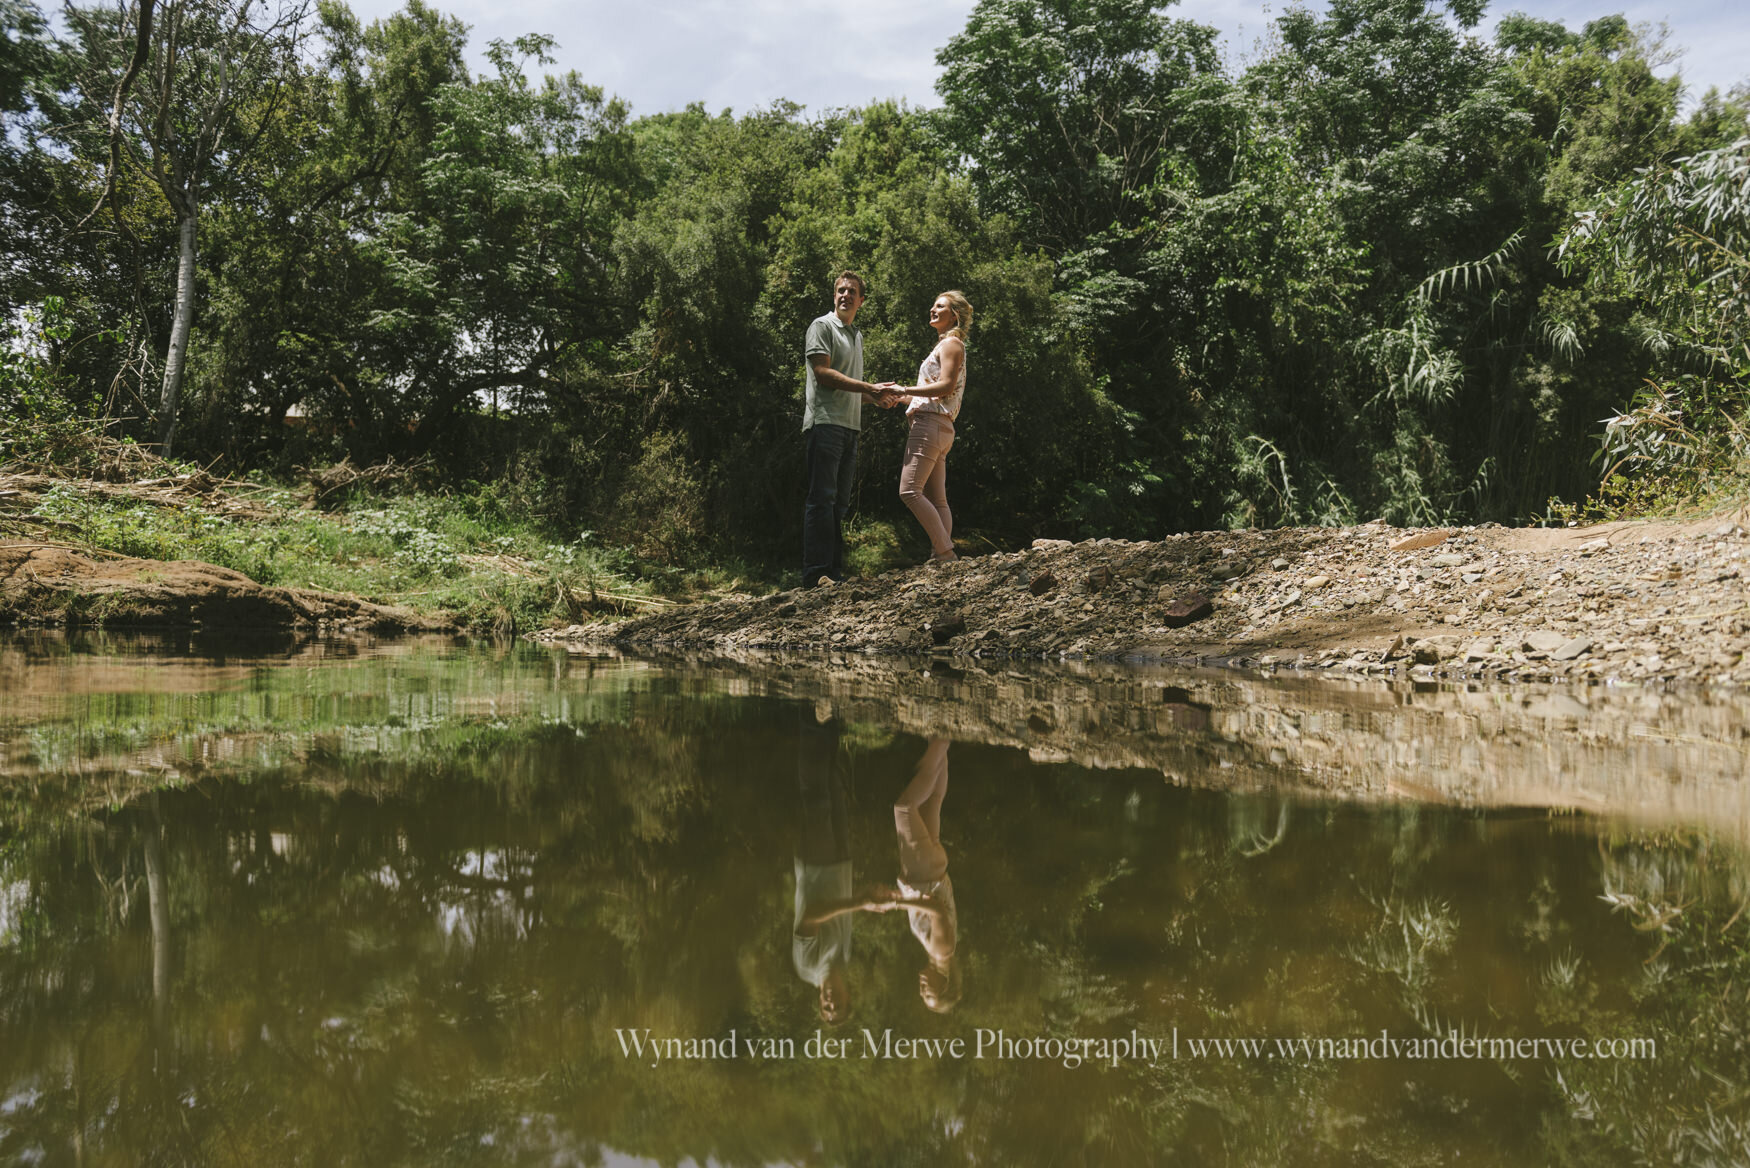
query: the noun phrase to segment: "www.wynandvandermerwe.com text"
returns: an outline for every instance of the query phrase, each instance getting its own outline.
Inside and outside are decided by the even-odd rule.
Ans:
[[[975,1029],[970,1037],[911,1037],[888,1029],[835,1036],[819,1030],[805,1038],[739,1035],[736,1030],[714,1037],[657,1036],[649,1029],[615,1029],[622,1057],[651,1063],[697,1060],[846,1060],[981,1059],[1059,1062],[1062,1066],[1152,1064],[1175,1060],[1271,1060],[1294,1061],[1403,1060],[1656,1059],[1656,1038],[1519,1037],[1515,1038],[1465,1036],[1454,1030],[1443,1037],[1393,1035],[1385,1029],[1372,1036],[1322,1037],[1191,1037],[1174,1030],[1157,1038],[1134,1031],[1122,1036],[1015,1036],[1001,1030]]]

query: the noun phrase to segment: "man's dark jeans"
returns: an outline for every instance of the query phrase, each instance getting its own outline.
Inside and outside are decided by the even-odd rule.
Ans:
[[[812,587],[822,575],[837,581],[844,579],[842,523],[848,511],[854,482],[859,432],[842,426],[817,423],[806,432],[807,491],[803,527],[803,587]]]

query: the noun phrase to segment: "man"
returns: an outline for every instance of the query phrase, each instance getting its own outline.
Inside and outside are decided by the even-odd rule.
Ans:
[[[844,579],[842,527],[853,487],[863,400],[867,399],[889,404],[880,389],[863,380],[862,334],[852,324],[866,296],[861,276],[844,270],[834,282],[833,310],[810,323],[805,336],[806,388],[803,428],[806,440],[807,489],[803,528],[802,587]]]

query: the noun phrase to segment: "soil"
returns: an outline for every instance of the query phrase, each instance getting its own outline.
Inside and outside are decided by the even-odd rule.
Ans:
[[[925,653],[974,658],[1116,659],[1313,668],[1337,673],[1538,680],[1682,681],[1738,686],[1750,681],[1750,609],[1744,573],[1750,573],[1749,515],[1740,513],[1691,522],[1630,522],[1560,529],[1396,529],[1382,525],[1182,534],[1153,542],[1039,540],[1024,551],[971,557],[813,588],[680,608],[618,625],[578,625],[536,636],[551,640],[727,650],[802,648],[865,653]]]
[[[202,562],[137,559],[49,542],[0,541],[0,620],[28,623],[267,628],[305,626],[322,629],[388,632],[440,629],[447,626],[405,609],[373,604],[352,596],[308,590],[264,586],[235,571]]]
[[[905,569],[816,588],[677,607],[627,623],[582,625],[535,634],[545,640],[730,651],[784,649],[980,658],[1103,659],[1305,668],[1357,675],[1699,682],[1740,687],[1750,681],[1750,608],[1745,574],[1750,572],[1750,514],[1742,512],[1689,522],[1632,522],[1560,529],[1349,527],[1189,533],[1147,542],[1038,540],[1027,549]],[[265,586],[212,564],[131,559],[52,540],[0,540],[0,622],[347,629],[387,632],[445,628],[443,621],[344,595]],[[162,489],[191,490],[180,478]]]

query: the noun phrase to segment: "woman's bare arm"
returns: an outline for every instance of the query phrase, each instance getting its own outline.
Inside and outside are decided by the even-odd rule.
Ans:
[[[958,385],[960,373],[964,364],[965,345],[958,337],[948,337],[941,344],[941,378],[936,381],[908,388],[903,386],[898,387],[899,393],[915,397],[938,398],[950,395]]]

